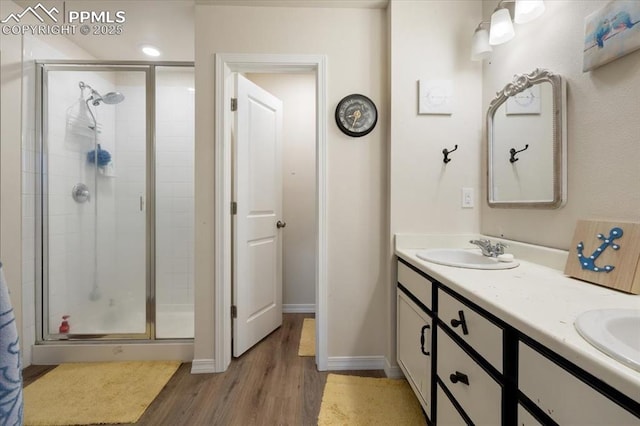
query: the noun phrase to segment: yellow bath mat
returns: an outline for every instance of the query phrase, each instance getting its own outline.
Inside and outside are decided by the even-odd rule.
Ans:
[[[376,425],[424,425],[426,421],[420,405],[408,383],[403,379],[370,378],[344,375],[329,374],[327,380],[324,391],[318,421],[318,426],[338,425],[361,426]]]
[[[147,361],[141,362],[87,363],[73,363],[60,365],[29,385],[24,390],[24,413],[25,425],[67,425],[117,423],[133,423],[137,421],[180,366],[178,361]]]
[[[300,339],[298,356],[315,356],[315,318],[304,318]]]

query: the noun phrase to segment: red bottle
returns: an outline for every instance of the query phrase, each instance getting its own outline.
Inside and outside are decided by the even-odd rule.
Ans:
[[[68,321],[69,315],[64,315],[62,318],[62,322],[59,327],[59,333],[64,334],[64,333],[68,333],[70,328]]]

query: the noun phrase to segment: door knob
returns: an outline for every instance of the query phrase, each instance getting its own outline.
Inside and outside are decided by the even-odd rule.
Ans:
[[[276,225],[278,229],[286,227],[286,222],[285,222],[278,220]]]

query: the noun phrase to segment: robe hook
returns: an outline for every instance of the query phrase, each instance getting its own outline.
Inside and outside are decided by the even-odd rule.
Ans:
[[[519,158],[516,158],[515,155],[528,149],[529,145],[527,143],[524,148],[520,150],[516,151],[515,148],[511,148],[509,152],[510,152],[511,157],[509,161],[512,163],[513,163],[519,160]]]
[[[443,162],[446,164],[452,160],[449,158],[448,157],[449,154],[457,150],[458,149],[458,145],[456,143],[453,150],[443,149],[442,152],[444,156]]]

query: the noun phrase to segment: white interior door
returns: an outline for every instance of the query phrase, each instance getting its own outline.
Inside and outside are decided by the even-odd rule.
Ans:
[[[283,228],[278,226],[278,222],[284,222],[282,215],[282,173],[281,168],[282,102],[241,75],[235,74],[235,90],[237,101],[234,123],[235,137],[233,196],[236,203],[236,213],[233,218],[233,304],[235,308],[235,316],[233,320],[233,356],[238,357],[282,324],[282,244],[280,234]]]

